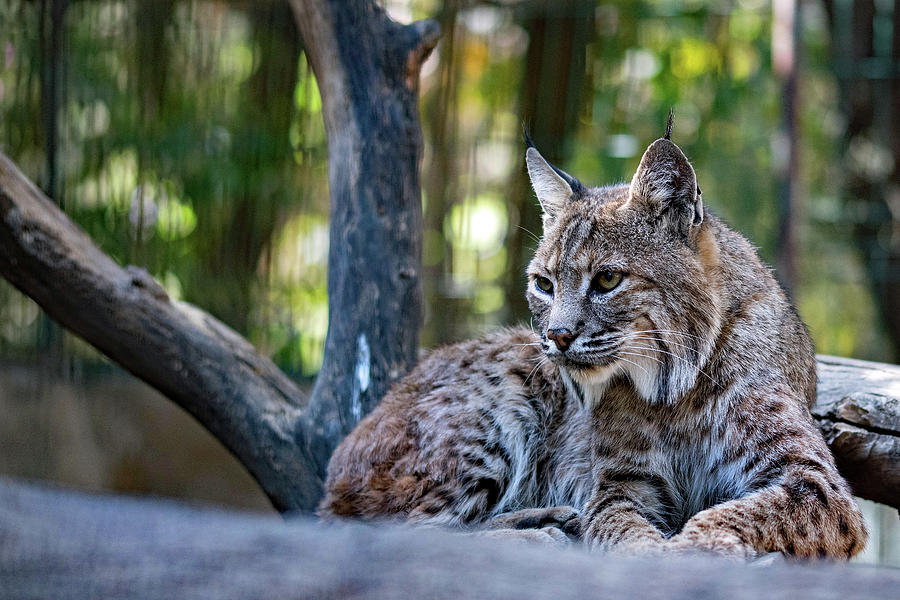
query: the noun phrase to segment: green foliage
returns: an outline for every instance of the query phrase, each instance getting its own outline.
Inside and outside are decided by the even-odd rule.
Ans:
[[[103,249],[122,263],[144,264],[172,294],[212,311],[293,372],[312,376],[320,364],[327,320],[326,265],[328,244],[327,149],[318,88],[303,55],[287,3],[161,2],[86,0],[68,5],[63,29],[62,90],[55,107],[59,128],[60,203]],[[589,39],[572,41],[571,56],[586,56],[582,89],[565,99],[566,89],[554,90],[561,105],[573,104],[576,119],[560,140],[536,140],[561,147],[560,166],[592,184],[629,180],[644,146],[662,134],[668,108],[675,107],[675,138],[694,163],[707,204],[758,244],[771,262],[777,226],[777,172],[785,158],[779,131],[782,88],[771,67],[772,15],[768,3],[665,2],[465,4],[432,0],[395,0],[385,4],[402,21],[436,14],[444,21],[445,39],[422,73],[422,119],[426,142],[424,258],[428,309],[423,339],[430,344],[465,337],[497,323],[528,318],[504,301],[525,283],[507,272],[510,256],[526,254],[539,230],[523,234],[523,248],[509,244],[536,204],[521,182],[523,87],[527,74],[547,77],[554,67],[539,56],[527,64],[533,24],[571,6],[594,19]],[[802,186],[805,191],[797,298],[821,351],[878,359],[887,354],[863,270],[852,248],[842,204],[841,117],[827,50],[828,32],[823,15],[811,10],[805,19],[801,125]],[[39,4],[9,1],[0,6],[0,144],[38,182],[46,181],[46,133],[42,118]],[[33,346],[38,338],[38,309],[3,285],[0,289],[0,344],[7,354]]]

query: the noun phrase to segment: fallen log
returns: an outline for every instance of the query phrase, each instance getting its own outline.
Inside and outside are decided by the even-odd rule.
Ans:
[[[856,495],[900,509],[900,366],[829,356],[818,356],[818,397],[812,413],[836,459],[839,469],[851,484]]]
[[[290,520],[185,506],[169,502],[93,496],[33,487],[0,478],[0,596],[11,598],[192,598],[196,599],[291,598],[496,598],[576,600],[593,597],[691,599],[717,598],[794,600],[803,597],[844,599],[852,597],[892,598],[900,587],[900,570],[833,563],[779,563],[764,567],[730,563],[717,558],[673,557],[655,561],[591,554],[583,550],[521,545],[507,540],[478,538],[435,529],[415,529],[385,524],[374,526],[355,523],[324,525],[306,517]]]

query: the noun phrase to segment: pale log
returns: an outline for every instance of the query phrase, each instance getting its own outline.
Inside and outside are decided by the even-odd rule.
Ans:
[[[821,355],[818,358],[818,399],[812,411],[834,455],[841,473],[848,479],[856,495],[900,509],[900,366]]]
[[[767,567],[735,564],[714,557],[643,560],[593,554],[583,550],[521,545],[505,540],[477,538],[435,529],[406,528],[385,524],[375,527],[358,523],[320,524],[307,519],[284,520],[145,500],[88,497],[77,494],[36,488],[0,478],[0,597],[25,599],[62,598],[146,599],[179,598],[222,600],[251,598],[284,599],[511,598],[517,599],[582,600],[587,598],[700,599],[895,598],[900,587],[900,570],[831,563],[797,564],[778,563]]]

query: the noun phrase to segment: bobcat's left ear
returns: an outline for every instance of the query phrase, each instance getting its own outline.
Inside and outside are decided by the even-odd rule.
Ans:
[[[544,159],[534,146],[526,131],[525,135],[527,147],[526,154],[526,164],[531,182],[543,211],[543,225],[545,230],[554,222],[556,218],[576,192],[580,191],[584,187],[578,180],[552,165]]]
[[[628,204],[646,212],[652,217],[662,220],[686,237],[692,228],[700,225],[704,217],[704,209],[701,195],[694,170],[687,158],[677,145],[670,141],[667,137],[656,140],[648,147],[632,180]]]

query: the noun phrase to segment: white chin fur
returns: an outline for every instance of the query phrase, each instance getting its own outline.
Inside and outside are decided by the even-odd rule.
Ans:
[[[578,385],[582,393],[575,393],[576,398],[583,399],[584,408],[590,409],[600,401],[615,376],[624,373],[632,382],[637,393],[646,401],[651,403],[658,400],[657,395],[658,362],[649,358],[629,357],[630,363],[618,360],[610,364],[587,371],[562,369],[566,385],[571,387],[573,383]]]

